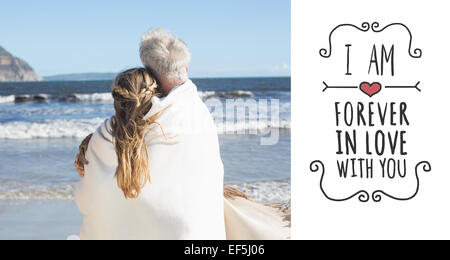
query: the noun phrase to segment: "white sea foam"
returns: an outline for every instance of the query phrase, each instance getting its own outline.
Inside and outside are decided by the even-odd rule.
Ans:
[[[3,181],[0,185],[0,200],[73,200],[76,183],[54,183],[46,185],[42,184],[33,184],[15,181]],[[237,183],[229,184],[247,193],[254,201],[265,204],[287,204],[290,202],[291,194],[290,180],[286,180],[284,181],[262,181],[243,183]]]
[[[15,95],[10,95],[6,96],[0,96],[0,104],[3,103],[10,103],[14,102],[15,98]]]
[[[291,129],[291,122],[288,120],[283,120],[272,122],[269,119],[268,121],[262,120],[246,120],[248,121],[222,122],[215,122],[218,130],[218,134],[238,134],[243,133],[243,134],[247,133],[251,134],[260,133],[265,133],[265,130],[276,129],[276,128],[281,129]]]
[[[25,102],[38,102],[55,99],[61,101],[77,102],[104,103],[113,103],[113,98],[110,91],[105,93],[79,94],[73,94],[66,96],[54,96],[47,94],[24,94],[16,95],[0,96],[0,103]],[[216,98],[244,98],[253,97],[254,95],[251,91],[239,90],[234,91],[219,92],[213,91],[198,91],[199,96],[203,99]]]
[[[203,99],[214,98],[214,97],[221,98],[235,98],[252,97],[255,95],[250,91],[238,90],[236,91],[221,92],[211,91],[198,91],[199,97]],[[84,102],[113,102],[113,98],[111,94],[112,93],[94,93],[92,94],[74,94],[74,95],[79,101]]]
[[[249,91],[241,90],[238,90],[234,91],[220,92],[212,91],[198,91],[199,97],[203,99],[214,98],[231,98],[229,99],[238,98],[247,98],[252,97],[254,96],[253,92]]]
[[[18,102],[16,103],[25,102],[40,102],[48,100],[51,98],[51,95],[47,94],[20,94],[18,95],[12,95],[4,96],[0,96],[0,104],[3,103],[9,103]]]
[[[291,198],[291,184],[290,180],[286,180],[282,181],[264,181],[240,183],[230,185],[235,187],[249,195],[251,199],[257,202],[265,204],[280,204],[289,205]]]
[[[203,99],[214,98],[214,97],[221,98],[235,98],[252,97],[255,95],[250,91],[238,90],[236,91],[221,92],[211,91],[198,91],[199,97]],[[74,94],[74,95],[79,101],[84,102],[113,102],[113,98],[110,92],[107,93],[103,93],[83,94]]]
[[[92,94],[74,94],[77,99],[83,102],[113,102],[113,98],[111,93],[94,93]]]
[[[46,138],[83,138],[87,135],[95,131],[98,126],[106,119],[103,118],[96,118],[92,119],[82,119],[60,120],[50,120],[42,122],[18,122],[0,123],[0,139],[23,139]]]
[[[214,91],[198,91],[199,97],[203,99],[207,99],[208,98],[214,97],[214,96],[216,92]]]
[[[23,122],[25,121],[16,122],[0,123],[0,139],[32,139],[73,138],[82,138],[95,131],[98,126],[106,119],[104,118],[94,118],[92,119],[48,120],[41,122]],[[244,133],[254,134],[250,131],[264,132],[271,128],[275,128],[290,129],[290,121],[284,120],[277,122],[254,120],[256,121],[217,123],[218,134],[246,134]]]
[[[0,191],[0,200],[74,200],[74,192],[75,184],[62,184],[64,185],[47,187],[43,186],[38,186],[24,187],[21,189],[14,189],[7,191]]]
[[[254,96],[253,92],[249,91],[240,90],[228,92],[229,93],[232,95],[239,96],[247,96],[249,97]]]
[[[51,97],[51,95],[47,94],[24,94],[22,95],[15,95],[15,99],[13,100],[17,103],[24,102],[41,102],[49,100]]]

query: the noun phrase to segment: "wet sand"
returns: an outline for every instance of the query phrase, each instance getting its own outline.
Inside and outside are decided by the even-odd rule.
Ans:
[[[81,224],[82,217],[73,201],[68,200],[66,201],[0,201],[0,240],[21,240],[25,239],[38,240],[66,240],[71,235],[78,235]]]

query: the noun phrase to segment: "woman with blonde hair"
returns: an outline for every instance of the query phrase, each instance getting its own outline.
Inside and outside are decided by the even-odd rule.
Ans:
[[[223,201],[223,167],[220,155],[215,125],[206,107],[198,96],[196,87],[188,82],[164,98],[158,98],[157,83],[144,68],[136,68],[120,73],[114,81],[112,93],[114,100],[115,116],[105,121],[92,136],[85,141],[85,148],[79,156],[77,165],[84,166],[84,177],[77,187],[75,196],[76,202],[83,216],[83,222],[80,234],[80,239],[225,239],[225,231]]]

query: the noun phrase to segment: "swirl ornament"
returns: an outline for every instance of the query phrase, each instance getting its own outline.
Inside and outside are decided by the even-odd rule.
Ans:
[[[317,172],[321,169],[320,189],[325,197],[329,200],[337,202],[341,202],[349,200],[357,196],[359,201],[364,203],[369,201],[370,199],[369,193],[365,190],[361,190],[348,197],[339,199],[333,198],[328,195],[325,191],[323,187],[323,181],[325,173],[325,167],[323,163],[319,160],[315,160],[317,161],[313,161],[310,165],[310,171],[313,172]]]
[[[351,27],[363,32],[367,32],[371,29],[373,32],[377,33],[381,32],[390,27],[399,26],[403,27],[408,32],[409,36],[409,42],[408,53],[410,57],[415,58],[422,58],[422,51],[419,47],[412,50],[412,34],[410,30],[407,26],[402,23],[392,23],[387,25],[381,29],[379,29],[380,26],[378,22],[374,22],[371,24],[367,22],[363,22],[361,27],[351,24],[341,24],[335,27],[330,33],[328,38],[329,46],[328,50],[325,48],[320,49],[319,52],[320,56],[324,58],[329,58],[332,53],[332,36],[335,31],[339,28],[344,27]]]
[[[371,26],[372,31],[376,33],[378,33],[383,31],[388,28],[392,26],[400,26],[404,28],[408,32],[409,36],[409,43],[408,52],[411,58],[421,58],[422,54],[422,50],[419,48],[415,48],[412,53],[411,51],[412,41],[412,34],[410,30],[407,26],[402,23],[392,23],[386,26],[381,29],[378,29],[379,25],[379,23],[377,22],[373,22]]]
[[[322,161],[316,160],[310,163],[310,172],[321,172],[320,187],[321,191],[325,197],[329,200],[336,202],[342,202],[350,200],[357,196],[359,201],[365,203],[372,199],[372,201],[377,203],[382,201],[383,196],[390,198],[394,200],[403,201],[411,200],[418,194],[420,186],[419,173],[420,166],[422,166],[422,171],[427,172],[431,172],[431,164],[427,161],[422,161],[417,164],[415,168],[416,183],[417,183],[415,191],[411,196],[407,197],[396,197],[387,193],[382,190],[377,190],[373,192],[370,197],[369,193],[365,190],[361,190],[348,197],[344,198],[334,198],[328,195],[323,186],[323,181],[325,173],[325,167]]]
[[[351,24],[341,24],[337,26],[330,32],[329,37],[329,48],[328,50],[325,48],[320,49],[319,54],[324,58],[328,58],[331,56],[332,50],[332,36],[334,32],[338,29],[342,27],[352,27],[358,30],[363,32],[367,32],[370,28],[370,24],[367,22],[363,22],[365,23],[362,23],[361,27]]]
[[[400,201],[405,201],[413,199],[418,194],[420,186],[420,182],[418,174],[419,167],[422,165],[422,170],[425,172],[430,172],[431,170],[431,164],[427,161],[422,161],[417,164],[415,168],[415,174],[417,183],[415,192],[411,196],[402,198],[393,196],[381,190],[377,190],[372,193],[372,200],[375,202],[380,202],[382,199],[382,195],[383,195],[392,199]]]

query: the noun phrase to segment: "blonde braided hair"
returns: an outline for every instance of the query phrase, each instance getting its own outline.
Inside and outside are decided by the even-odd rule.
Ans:
[[[150,117],[145,119],[145,116],[149,111],[151,107],[151,98],[157,94],[157,84],[155,79],[151,77],[144,68],[135,68],[120,73],[116,78],[113,85],[112,93],[114,100],[114,105],[116,113],[112,120],[112,124],[115,148],[118,159],[118,166],[115,174],[118,185],[122,190],[126,198],[137,198],[140,194],[142,188],[147,182],[151,182],[149,170],[149,160],[147,146],[145,142],[145,136],[149,129],[149,125],[154,123],[158,124],[156,121],[161,114],[166,108]]]

